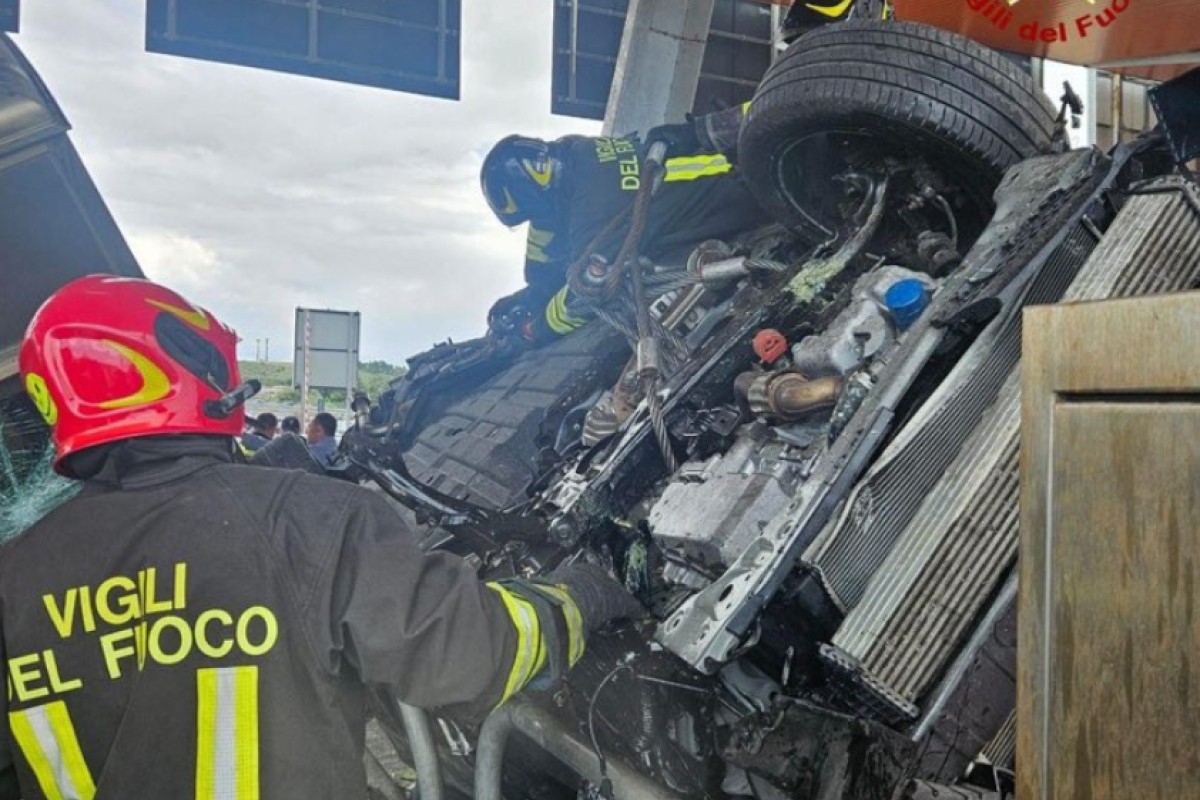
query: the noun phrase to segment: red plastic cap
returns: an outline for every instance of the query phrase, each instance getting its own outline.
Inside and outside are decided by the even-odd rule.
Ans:
[[[240,412],[217,418],[207,413],[206,402],[218,399],[239,383],[235,333],[205,311],[163,286],[139,279],[94,275],[75,280],[58,290],[38,311],[28,326],[19,357],[26,391],[52,430],[58,472],[63,472],[63,460],[77,451],[121,440],[152,435],[188,433],[235,436],[241,432],[244,415]]]
[[[773,364],[788,352],[788,341],[782,333],[774,329],[763,329],[756,334],[753,341],[753,348],[756,355],[766,364]]]

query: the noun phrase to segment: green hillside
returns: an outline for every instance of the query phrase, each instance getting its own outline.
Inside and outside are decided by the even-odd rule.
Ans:
[[[292,387],[292,363],[286,362],[239,361],[239,369],[243,380],[258,379],[264,388],[258,399],[282,403],[299,403],[300,392]],[[368,394],[373,400],[377,399],[380,392],[393,380],[403,375],[407,368],[382,361],[359,363],[358,388]],[[325,390],[321,392],[328,401],[336,403],[344,402],[344,392],[337,390]],[[313,392],[314,397],[319,393]]]
[[[292,364],[288,362],[239,361],[239,370],[243,380],[256,379],[260,381],[264,387],[290,386],[292,377]]]

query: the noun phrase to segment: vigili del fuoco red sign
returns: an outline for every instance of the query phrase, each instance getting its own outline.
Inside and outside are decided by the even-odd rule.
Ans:
[[[1092,66],[1149,60],[1193,53],[1200,64],[1200,3],[1195,0],[896,0],[897,18],[920,21],[960,33],[997,49]],[[1166,77],[1189,67],[1177,64],[1170,68],[1147,71],[1157,77]]]

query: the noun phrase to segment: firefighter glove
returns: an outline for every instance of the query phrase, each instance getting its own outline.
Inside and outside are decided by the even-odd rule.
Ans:
[[[590,633],[614,621],[637,618],[645,616],[645,609],[626,589],[602,568],[593,564],[580,563],[560,567],[547,576],[550,581],[566,588],[579,610],[586,630]]]
[[[497,301],[490,309],[488,315],[488,325],[490,334],[497,338],[529,338],[528,333],[529,325],[534,316],[540,312],[539,298],[534,297],[528,286]]]
[[[646,136],[645,149],[647,153],[653,145],[662,142],[666,147],[666,158],[688,155],[693,155],[701,151],[701,143],[693,123],[690,121],[685,123],[663,125],[651,129]]]

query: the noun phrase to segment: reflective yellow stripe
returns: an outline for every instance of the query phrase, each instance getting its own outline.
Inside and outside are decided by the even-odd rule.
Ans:
[[[666,182],[695,180],[701,178],[714,176],[726,173],[732,170],[732,165],[724,155],[707,155],[703,156],[682,157],[670,159],[665,162],[666,173],[664,178]]]
[[[85,761],[68,711],[63,700],[8,713],[10,728],[33,772],[43,793],[50,800],[92,800],[96,792],[94,783]]]
[[[259,800],[259,749],[258,684],[257,666],[235,668],[235,740],[237,748],[236,767],[237,800]]]
[[[548,325],[556,334],[563,335],[570,333],[584,325],[586,320],[572,315],[567,307],[568,287],[563,287],[551,300],[547,306],[545,314]]]
[[[742,104],[742,113],[743,117],[747,116],[750,112],[752,101],[747,101]]]
[[[216,726],[217,704],[216,671],[212,669],[201,669],[196,672],[197,682],[197,738],[195,796],[198,800],[207,800],[215,796],[214,785],[214,742]]]
[[[545,313],[546,319],[549,326],[554,332],[561,335],[570,332],[563,324],[561,320],[561,302],[559,296],[556,294],[547,305]]]
[[[255,665],[239,667],[197,670],[197,713],[196,800],[259,800],[259,770],[258,669]]]
[[[540,628],[536,613],[531,604],[496,583],[488,583],[487,586],[499,594],[516,629],[518,638],[513,666],[508,677],[500,703],[505,702],[517,692],[521,690],[543,665],[545,660],[545,654],[542,645]]]
[[[807,8],[817,13],[832,19],[836,19],[843,16],[852,4],[854,0],[842,0],[829,6],[821,6],[811,3],[805,3]]]
[[[140,376],[142,384],[138,390],[126,396],[97,403],[99,408],[111,410],[142,406],[154,403],[166,397],[171,392],[171,382],[161,368],[146,356],[127,346],[115,341],[102,339],[101,343],[118,353],[128,360]]]
[[[42,791],[49,800],[62,800],[64,794],[59,790],[55,777],[54,769],[49,760],[43,753],[33,728],[26,716],[29,710],[9,713],[9,722],[11,731],[34,774]]]
[[[549,162],[539,165],[528,160],[522,160],[522,164],[526,171],[537,184],[543,188],[548,187],[553,176],[553,172]]]
[[[585,637],[581,612],[565,586],[540,586],[539,588],[550,594],[560,601],[561,609],[565,619],[568,631],[568,657],[570,666],[574,666],[583,655],[585,646]]]
[[[201,330],[208,331],[211,325],[208,315],[201,309],[193,307],[184,308],[160,301],[146,299],[147,304],[172,314],[181,320]]]
[[[526,256],[528,260],[538,263],[548,263],[553,261],[546,251],[556,235],[551,231],[546,231],[530,226],[527,236],[527,247]]]
[[[92,777],[84,759],[73,724],[64,701],[56,701],[46,706],[52,732],[59,746],[62,758],[71,781],[78,790],[79,797],[83,800],[90,800],[95,794],[95,788]]]
[[[502,190],[505,200],[505,204],[501,211],[502,214],[513,214],[519,211],[519,207],[517,206],[516,202],[507,189]]]

